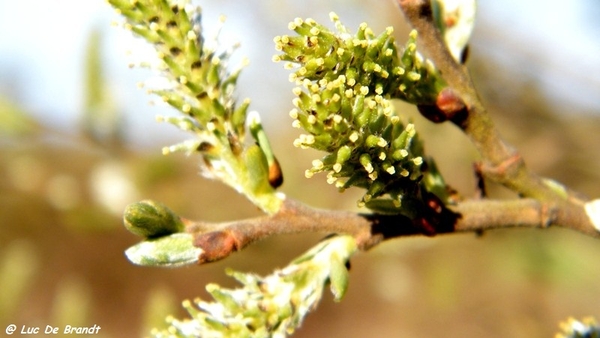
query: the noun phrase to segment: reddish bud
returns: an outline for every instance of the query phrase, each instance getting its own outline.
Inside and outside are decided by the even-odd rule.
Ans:
[[[465,117],[466,117],[467,109],[461,98],[450,87],[446,87],[437,95],[435,104],[419,105],[417,107],[420,113],[429,120],[435,123],[440,123],[449,120],[460,126]]]
[[[281,168],[277,159],[275,157],[273,163],[269,166],[268,179],[269,183],[273,188],[277,188],[283,184],[283,176]]]
[[[465,105],[461,98],[449,87],[446,87],[439,93],[436,99],[436,107],[450,120],[459,112],[464,109],[465,109]]]

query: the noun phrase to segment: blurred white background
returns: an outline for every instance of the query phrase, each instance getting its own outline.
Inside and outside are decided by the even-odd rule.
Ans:
[[[151,76],[144,70],[128,70],[127,65],[135,58],[126,54],[131,50],[138,56],[145,45],[134,39],[128,31],[110,25],[111,21],[122,21],[104,1],[54,0],[29,0],[13,1],[1,0],[0,8],[0,94],[20,104],[44,124],[65,131],[74,129],[79,122],[83,91],[84,55],[87,40],[93,29],[101,30],[106,75],[114,102],[125,114],[128,143],[135,147],[155,146],[157,142],[165,143],[156,134],[175,139],[176,132],[154,123],[154,114],[168,112],[165,108],[152,107],[147,103],[153,99],[135,85]],[[558,0],[542,1],[480,1],[471,52],[517,68],[523,76],[535,81],[564,107],[579,105],[590,111],[600,111],[598,91],[600,87],[600,26],[596,19],[600,13],[600,3],[592,0],[579,0],[565,3]],[[287,74],[281,66],[270,62],[274,53],[272,37],[287,33],[287,23],[297,16],[310,16],[327,23],[329,11],[336,11],[347,26],[353,29],[362,21],[367,21],[376,32],[389,25],[403,26],[403,19],[392,0],[348,1],[335,0],[307,1],[248,1],[222,0],[218,1],[197,1],[204,9],[204,22],[206,26],[216,23],[218,15],[223,14],[228,17],[222,36],[225,43],[241,42],[241,47],[233,62],[246,55],[252,61],[240,80],[240,96],[253,99],[252,108],[267,116],[287,116],[287,107],[282,112],[273,102],[291,97]],[[401,29],[396,29],[400,45],[404,40]]]

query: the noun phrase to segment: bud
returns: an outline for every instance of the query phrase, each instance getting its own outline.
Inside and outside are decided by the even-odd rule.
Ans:
[[[178,216],[163,204],[152,200],[146,200],[134,203],[127,206],[124,213],[124,224],[127,229],[134,234],[148,238],[155,238],[179,232],[183,232],[185,228],[184,224]]]

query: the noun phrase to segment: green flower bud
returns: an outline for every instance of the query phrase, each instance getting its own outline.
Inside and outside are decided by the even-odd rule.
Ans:
[[[392,145],[394,148],[399,149],[408,149],[410,146],[412,140],[415,135],[415,131],[414,126],[413,124],[408,124],[398,137],[393,140]]]
[[[379,145],[381,138],[375,135],[370,135],[366,138],[365,143],[365,145],[370,148],[373,148]]]
[[[183,232],[185,228],[184,224],[178,216],[163,204],[152,200],[146,200],[134,203],[127,206],[124,213],[124,225],[129,231],[136,235],[148,238],[155,238],[179,232]]]
[[[343,164],[350,159],[350,158],[352,154],[352,148],[349,146],[345,145],[345,146],[340,147],[337,152],[337,154],[336,163]]]

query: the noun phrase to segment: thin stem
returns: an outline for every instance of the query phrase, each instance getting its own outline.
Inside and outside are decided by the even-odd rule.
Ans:
[[[502,139],[491,118],[481,101],[469,74],[465,67],[454,60],[433,21],[429,0],[397,0],[411,24],[416,28],[429,56],[441,73],[449,87],[464,102],[464,112],[452,117],[451,121],[461,128],[477,148],[482,158],[479,168],[484,176],[513,190],[526,198],[506,201],[482,200],[463,201],[455,205],[444,206],[436,199],[427,200],[427,210],[415,211],[416,215],[411,218],[399,215],[366,214],[315,209],[288,198],[271,214],[256,218],[223,223],[187,222],[186,230],[194,235],[194,245],[202,249],[198,262],[205,263],[222,259],[254,242],[273,235],[310,232],[349,234],[355,238],[360,249],[367,250],[388,239],[407,236],[444,234],[466,232],[481,232],[494,229],[519,227],[540,228],[559,226],[578,231],[593,237],[600,238],[600,233],[594,227],[584,208],[586,199],[556,183],[540,177],[529,170],[519,153]]]
[[[270,236],[295,233],[331,233],[348,234],[354,236],[360,249],[367,250],[386,240],[405,236],[428,235],[409,218],[399,215],[363,214],[341,211],[323,210],[312,208],[292,199],[286,199],[280,211],[274,215],[223,223],[194,223],[188,222],[187,231],[195,234],[195,245],[204,251],[198,262],[207,263],[222,259],[252,243]],[[461,215],[451,224],[445,224],[439,228],[444,230],[440,234],[473,232],[477,233],[494,229],[519,227],[532,228],[546,228],[550,226],[559,226],[576,230],[593,237],[600,238],[600,233],[594,229],[582,208],[575,208],[568,204],[557,205],[550,203],[543,203],[534,199],[509,200],[511,201],[477,200],[463,202],[451,208],[453,212]]]
[[[471,140],[482,157],[481,169],[485,177],[503,185],[525,197],[530,197],[545,201],[565,201],[564,195],[548,185],[546,180],[531,172],[526,166],[520,154],[501,137],[484,105],[481,101],[467,69],[453,58],[433,20],[430,2],[425,0],[398,0],[399,5],[410,23],[418,31],[420,39],[430,58],[439,70],[448,84],[458,95],[466,106],[466,113],[453,120],[465,133]],[[584,198],[573,192],[567,194],[582,203]]]
[[[450,87],[457,92],[467,107],[468,113],[461,121],[457,121],[459,125],[471,139],[481,154],[486,154],[485,160],[494,167],[500,166],[508,160],[516,155],[515,150],[503,141],[495,128],[492,120],[480,100],[474,85],[466,68],[455,60],[448,49],[440,32],[436,27],[432,15],[430,2],[423,0],[397,0],[400,6],[411,25],[418,31],[422,44],[428,53],[428,57],[433,61]]]

